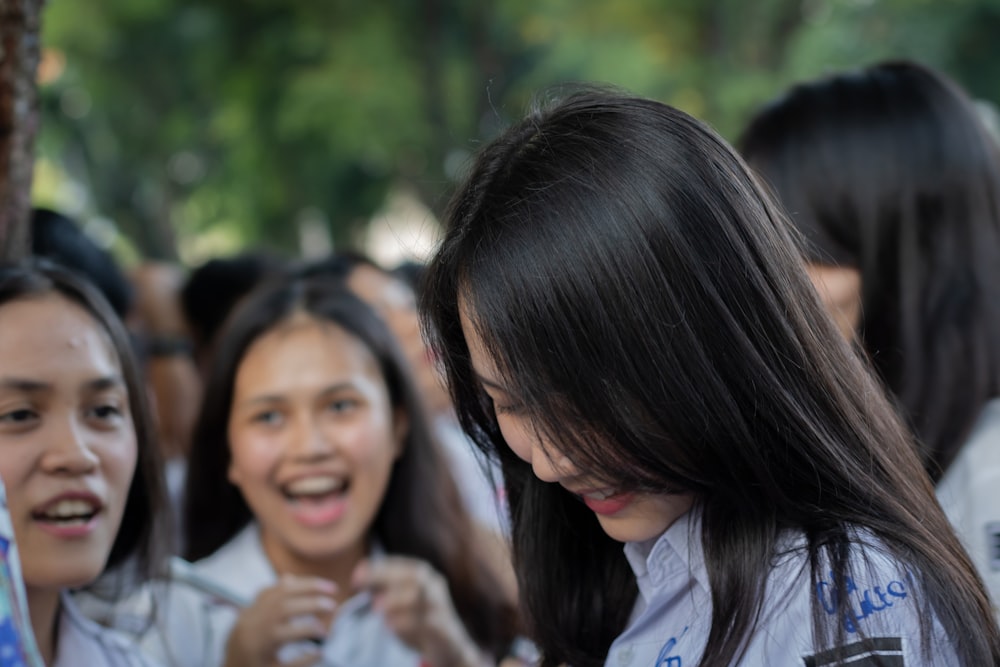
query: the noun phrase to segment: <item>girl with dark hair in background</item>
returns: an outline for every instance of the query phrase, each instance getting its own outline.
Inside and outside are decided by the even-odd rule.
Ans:
[[[43,659],[48,665],[127,666],[149,664],[126,638],[85,618],[69,590],[97,588],[116,597],[129,593],[134,585],[162,574],[158,526],[166,509],[153,428],[144,400],[144,390],[125,329],[103,297],[93,287],[64,270],[45,263],[0,266],[0,468],[19,554],[32,626]]]
[[[356,296],[318,281],[291,279],[263,288],[241,304],[223,329],[208,373],[204,405],[194,435],[188,478],[185,522],[187,554],[198,577],[225,593],[226,603],[206,596],[195,604],[179,603],[167,606],[165,632],[146,645],[177,665],[306,665],[319,663],[359,667],[389,665],[479,666],[504,655],[515,633],[515,605],[500,593],[496,578],[473,541],[472,526],[428,427],[405,361],[385,324]]]
[[[430,263],[422,303],[464,427],[480,446],[500,457],[509,498],[515,563],[530,630],[548,666],[643,665],[994,665],[1000,660],[1000,637],[981,584],[940,509],[907,434],[878,385],[836,330],[815,295],[784,219],[731,148],[703,124],[666,105],[613,93],[579,92],[515,125],[483,150],[451,204],[444,242]]]
[[[891,391],[902,414],[916,435],[925,468],[937,486],[937,496],[992,594],[994,606],[1000,601],[1000,152],[967,96],[943,76],[914,63],[892,62],[799,85],[757,113],[740,142],[745,158],[774,189],[791,219],[807,239],[808,271],[849,338],[855,337]]]

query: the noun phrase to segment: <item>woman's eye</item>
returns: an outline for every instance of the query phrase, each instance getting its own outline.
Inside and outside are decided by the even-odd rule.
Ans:
[[[329,410],[336,413],[343,413],[351,410],[358,406],[358,401],[351,399],[338,399],[330,402],[328,405]]]
[[[116,403],[101,403],[88,408],[85,412],[85,417],[95,422],[101,427],[111,428],[118,424],[124,415],[124,411],[120,405]]]
[[[25,408],[21,409],[11,410],[0,414],[0,422],[4,422],[16,424],[24,424],[38,417],[37,416],[36,412],[30,409]]]
[[[270,410],[255,414],[251,421],[267,425],[278,425],[281,421],[281,413],[275,410]]]
[[[518,401],[505,397],[501,399],[496,398],[485,392],[488,403],[495,415],[516,415],[523,412],[523,404]]]
[[[514,402],[498,402],[494,401],[493,404],[495,415],[517,415],[523,413],[523,404]]]
[[[108,404],[106,405],[100,405],[91,409],[91,413],[96,417],[100,419],[113,419],[122,416],[122,410],[116,405],[112,405]]]

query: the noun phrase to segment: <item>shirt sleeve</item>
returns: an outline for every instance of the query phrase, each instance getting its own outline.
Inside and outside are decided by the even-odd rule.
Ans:
[[[796,576],[773,577],[768,591],[756,649],[760,662],[750,661],[748,665],[789,664],[790,653],[798,652],[798,664],[807,667],[824,667],[842,664],[841,659],[853,667],[959,667],[958,659],[940,624],[925,602],[912,575],[876,546],[859,544],[851,552],[851,574],[846,581],[847,595],[846,606],[838,604],[838,598],[832,575],[828,572],[813,576],[805,566]],[[813,635],[813,599],[818,604],[823,630],[821,638]],[[843,630],[844,641],[839,653],[834,649],[837,630]]]

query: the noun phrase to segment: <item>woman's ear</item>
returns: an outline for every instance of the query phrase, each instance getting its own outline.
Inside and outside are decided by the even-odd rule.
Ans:
[[[405,443],[410,431],[410,418],[407,410],[401,406],[395,408],[393,412],[393,434],[396,451],[395,452],[395,457],[397,460],[403,452],[405,447]]]

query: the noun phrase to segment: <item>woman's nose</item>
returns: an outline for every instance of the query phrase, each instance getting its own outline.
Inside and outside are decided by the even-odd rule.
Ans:
[[[98,468],[99,460],[92,443],[88,441],[88,429],[74,417],[57,420],[49,431],[41,466],[49,472],[76,475],[86,474]]]
[[[575,475],[575,468],[567,456],[551,445],[538,444],[534,447],[531,458],[532,471],[539,480],[546,482],[557,482],[567,477]]]
[[[291,445],[291,450],[293,455],[300,458],[310,459],[323,458],[332,454],[336,448],[334,438],[313,419],[307,419],[303,418],[299,426],[294,432]]]

